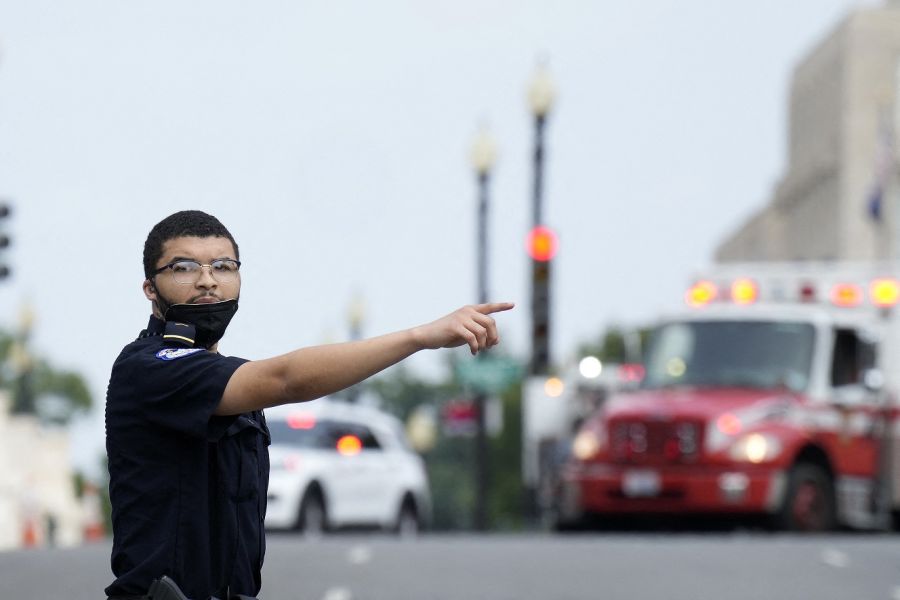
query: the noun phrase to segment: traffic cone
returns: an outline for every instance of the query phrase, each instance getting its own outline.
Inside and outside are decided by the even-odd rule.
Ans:
[[[105,536],[105,531],[100,498],[97,489],[94,485],[87,483],[84,487],[82,498],[82,503],[84,519],[83,537],[84,541],[95,541],[102,540]]]
[[[26,517],[24,520],[22,534],[22,546],[25,548],[38,547],[39,539],[38,525],[34,517]]]

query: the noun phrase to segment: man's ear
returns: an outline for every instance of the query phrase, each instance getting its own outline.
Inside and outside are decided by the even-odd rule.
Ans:
[[[157,292],[155,287],[153,283],[150,279],[145,279],[142,285],[143,291],[147,299],[151,301],[157,301]]]

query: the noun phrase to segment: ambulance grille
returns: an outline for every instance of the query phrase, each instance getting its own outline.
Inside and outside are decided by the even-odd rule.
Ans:
[[[615,462],[630,464],[670,464],[695,462],[699,457],[702,446],[703,426],[702,421],[680,420],[618,420],[610,423],[610,440],[612,457]]]

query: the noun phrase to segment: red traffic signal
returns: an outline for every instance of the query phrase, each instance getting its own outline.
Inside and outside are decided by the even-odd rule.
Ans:
[[[547,262],[554,258],[556,254],[558,246],[558,240],[556,234],[549,228],[545,226],[535,226],[528,234],[526,242],[526,248],[529,255],[532,259],[541,262]]]

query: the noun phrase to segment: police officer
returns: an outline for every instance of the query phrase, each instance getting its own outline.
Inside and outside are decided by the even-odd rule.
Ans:
[[[312,400],[349,387],[420,350],[468,345],[473,354],[498,343],[497,325],[489,314],[513,308],[509,302],[464,307],[434,322],[368,340],[306,348],[255,362],[219,354],[216,348],[238,306],[241,281],[238,244],[217,218],[199,211],[182,211],[165,218],[152,229],[144,245],[144,293],[152,307],[152,317],[137,339],[125,347],[113,365],[106,404],[106,430],[113,526],[112,569],[116,579],[105,591],[109,599],[144,598],[153,582],[167,575],[191,599],[255,596],[260,591],[265,544],[263,525],[266,503],[269,434],[262,409],[275,405]]]

